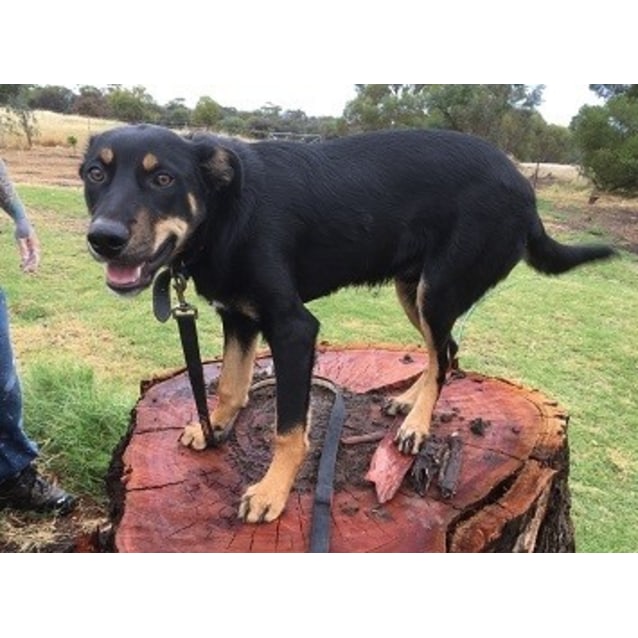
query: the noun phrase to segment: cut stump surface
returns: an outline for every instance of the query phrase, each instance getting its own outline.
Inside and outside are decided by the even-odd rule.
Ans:
[[[383,415],[381,408],[385,401],[408,387],[422,371],[428,360],[422,351],[391,348],[337,348],[319,347],[314,372],[342,389],[347,414],[338,455],[334,485],[330,550],[336,552],[393,552],[574,551],[573,532],[569,515],[567,417],[562,409],[540,393],[509,382],[472,373],[454,373],[445,386],[437,405],[431,431],[435,438],[457,437],[460,441],[460,467],[453,494],[445,498],[435,480],[423,496],[418,494],[408,472],[393,496],[383,504],[367,472],[376,450],[391,440],[403,417]],[[284,514],[275,522],[259,525],[245,524],[236,518],[239,500],[247,486],[260,479],[269,464],[274,412],[274,388],[266,387],[253,391],[250,402],[238,418],[229,440],[221,448],[197,452],[179,446],[178,439],[184,424],[197,419],[187,374],[182,371],[166,378],[145,382],[127,435],[114,454],[107,483],[111,499],[114,550],[124,552],[308,552],[316,473],[324,434],[334,397],[324,388],[313,385],[311,451],[300,472]],[[221,362],[205,363],[205,378],[211,389],[211,408]],[[256,378],[272,373],[272,360],[265,354],[256,360]]]

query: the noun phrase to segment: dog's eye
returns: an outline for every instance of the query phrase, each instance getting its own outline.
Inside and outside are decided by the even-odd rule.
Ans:
[[[153,184],[157,187],[162,188],[166,188],[172,185],[174,181],[173,176],[165,172],[161,172],[156,174],[153,178]]]
[[[100,167],[94,166],[88,169],[86,173],[87,176],[90,181],[96,183],[100,183],[104,181],[105,177],[105,173]]]

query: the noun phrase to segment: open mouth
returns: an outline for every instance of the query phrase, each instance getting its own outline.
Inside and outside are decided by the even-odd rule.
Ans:
[[[124,264],[113,261],[106,264],[106,285],[118,294],[135,294],[149,286],[158,270],[169,262],[176,244],[176,239],[171,237],[164,242],[152,258],[145,262],[135,265]]]

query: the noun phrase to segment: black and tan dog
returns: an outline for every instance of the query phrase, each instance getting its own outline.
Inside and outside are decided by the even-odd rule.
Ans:
[[[142,125],[117,128],[92,138],[81,168],[91,220],[87,238],[93,255],[106,264],[106,284],[119,294],[135,293],[149,285],[160,267],[178,263],[191,274],[198,293],[217,306],[224,328],[223,366],[218,389],[219,403],[211,418],[220,437],[247,403],[259,333],[271,347],[277,380],[276,432],[272,463],[261,481],[248,488],[241,500],[238,514],[248,522],[272,521],[281,514],[308,446],[309,390],[319,323],[303,304],[345,286],[394,281],[401,306],[426,343],[430,363],[413,387],[393,401],[387,410],[407,415],[397,435],[397,445],[403,453],[417,453],[428,434],[432,412],[456,348],[450,334],[456,319],[509,273],[521,258],[542,273],[557,274],[589,261],[610,257],[615,251],[605,246],[566,247],[548,237],[537,214],[534,191],[504,154],[478,138],[446,131],[393,131],[360,135],[309,145],[281,142],[250,143],[204,135],[185,138],[160,127]],[[206,445],[199,425],[186,427],[181,439],[184,444],[200,450]]]

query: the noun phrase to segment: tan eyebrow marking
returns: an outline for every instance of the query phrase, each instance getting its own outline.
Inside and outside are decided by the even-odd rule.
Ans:
[[[147,172],[151,171],[159,165],[159,161],[155,155],[151,153],[147,153],[144,157],[142,163],[144,168]]]
[[[112,163],[114,158],[114,154],[112,148],[106,147],[100,150],[99,155],[100,159],[102,160],[104,164],[108,165]]]

